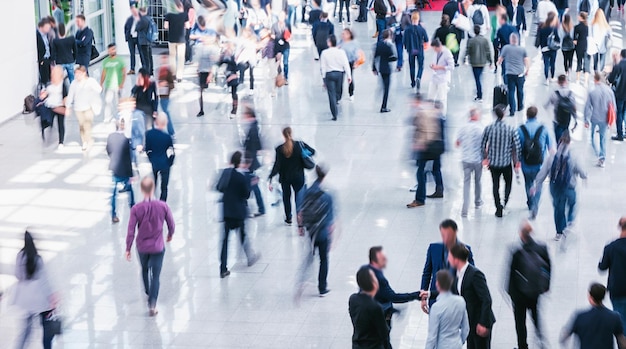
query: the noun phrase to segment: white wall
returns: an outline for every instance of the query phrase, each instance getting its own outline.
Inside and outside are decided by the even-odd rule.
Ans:
[[[11,1],[11,5],[3,9],[7,11],[0,22],[0,32],[4,33],[0,51],[0,65],[2,81],[0,83],[0,123],[22,111],[24,97],[33,92],[38,80],[36,43],[35,32],[36,28],[34,4],[33,0]]]

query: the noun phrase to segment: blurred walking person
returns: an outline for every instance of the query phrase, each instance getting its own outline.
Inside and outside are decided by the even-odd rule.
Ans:
[[[136,235],[136,246],[142,271],[142,277],[149,310],[149,315],[154,316],[158,313],[156,306],[160,284],[160,278],[165,250],[165,245],[163,239],[163,224],[166,223],[168,228],[167,242],[170,242],[175,231],[175,223],[170,209],[167,204],[154,198],[155,182],[151,177],[145,177],[141,182],[141,190],[144,196],[144,201],[134,206],[131,210],[126,240],[126,258],[130,263],[131,257],[131,248]]]
[[[63,67],[59,65],[52,67],[50,82],[40,94],[40,99],[43,99],[46,107],[51,110],[53,118],[56,117],[58,129],[58,147],[63,148],[65,133],[66,98],[68,94],[68,88],[64,81],[63,72]]]
[[[103,60],[102,65],[102,72],[100,80],[100,84],[104,91],[105,101],[105,113],[104,118],[105,122],[110,121],[116,113],[116,109],[122,92],[126,76],[126,70],[124,62],[121,58],[117,56],[116,47],[114,43],[108,44],[108,57]]]
[[[220,49],[218,45],[216,36],[212,35],[206,35],[200,39],[201,42],[196,51],[196,55],[198,60],[198,71],[200,94],[199,102],[200,110],[196,116],[200,117],[204,116],[204,104],[203,93],[204,89],[208,88],[210,82],[213,81],[214,71],[220,58]]]
[[[428,335],[426,343],[425,349],[452,348],[461,349],[465,343],[470,332],[465,300],[461,296],[453,294],[451,291],[454,281],[453,277],[448,270],[441,270],[436,273],[436,285],[438,293],[437,302],[430,308],[429,315]]]
[[[66,35],[66,29],[65,25],[61,23],[58,28],[59,32],[59,37],[58,37],[52,41],[52,47],[53,57],[55,64],[61,66],[67,74],[68,79],[70,84],[74,79],[74,69],[76,54],[76,50],[77,50],[75,37],[72,35]]]
[[[428,91],[428,98],[434,101],[441,102],[443,113],[445,116],[447,109],[447,100],[449,88],[449,84],[451,80],[451,72],[455,66],[452,54],[448,48],[447,49],[437,37],[432,41],[431,45],[435,53],[435,57],[434,62],[429,66],[433,71]]]
[[[328,37],[328,48],[321,52],[320,59],[320,67],[323,81],[328,94],[330,108],[332,116],[332,120],[336,121],[338,113],[338,105],[342,97],[344,76],[346,77],[349,84],[351,81],[351,70],[349,61],[345,51],[336,47],[337,43],[336,38],[333,34]]]
[[[602,75],[597,70],[594,75],[594,88],[589,92],[585,107],[584,115],[585,121],[585,127],[591,129],[591,142],[594,152],[598,159],[597,164],[598,167],[605,167],[606,145],[606,139],[607,131],[609,127],[608,122],[608,117],[611,107],[614,113],[617,110],[616,105],[616,100],[615,95],[609,86],[602,81]],[[596,132],[596,127],[599,137],[599,146],[596,146],[595,138]]]
[[[483,128],[480,122],[480,109],[474,108],[470,111],[469,122],[461,128],[457,137],[456,146],[461,147],[462,155],[462,165],[464,174],[463,195],[463,202],[461,212],[462,217],[467,217],[470,199],[470,189],[472,174],[474,177],[474,200],[475,208],[480,208],[483,203],[481,198],[482,192],[481,182],[482,172],[482,156],[481,147],[483,132]]]
[[[118,184],[123,184],[123,191],[128,193],[129,206],[131,210],[135,203],[133,190],[130,181],[133,176],[133,172],[131,160],[131,140],[125,136],[125,119],[122,118],[117,121],[117,131],[108,135],[106,146],[106,152],[110,159],[109,165],[109,169],[112,173],[112,177],[113,187],[111,201],[111,216],[113,224],[120,221],[117,215],[116,204],[116,199],[118,191]]]
[[[131,96],[136,100],[136,108],[144,113],[145,129],[149,130],[153,128],[154,122],[158,112],[158,100],[159,100],[156,83],[150,79],[149,71],[142,67],[138,72],[138,77],[136,81],[136,85],[131,89]]]
[[[360,290],[359,292],[351,295],[349,301],[349,313],[353,324],[352,348],[361,348],[384,349],[388,348],[389,338],[389,330],[380,304],[373,299],[379,290],[379,285],[373,271],[367,266],[363,266],[356,272],[356,280]]]
[[[151,31],[153,30],[152,25],[154,20],[148,14],[147,8],[143,7],[139,10],[141,16],[138,25],[137,23],[138,42],[140,53],[140,58],[142,66],[142,69],[146,70],[151,77],[152,77],[154,68],[152,53],[152,43],[153,39]]]
[[[556,143],[558,143],[563,132],[569,129],[572,117],[577,124],[576,117],[576,102],[574,93],[568,86],[568,80],[566,75],[560,75],[558,78],[558,86],[554,91],[543,107],[547,109],[551,105],[553,106],[554,112],[553,126]]]
[[[101,105],[100,95],[102,88],[94,78],[88,77],[86,66],[78,66],[75,70],[75,79],[70,86],[66,102],[66,117],[74,114],[78,121],[80,129],[80,134],[83,152],[93,145],[92,132],[92,126],[94,118],[94,114],[99,114],[100,105]]]
[[[375,75],[380,75],[383,85],[383,98],[380,110],[381,113],[387,113],[391,111],[387,107],[390,85],[390,79],[392,71],[390,63],[398,60],[398,53],[392,40],[391,29],[385,29],[382,34],[381,39],[377,43],[375,47],[372,64],[372,70]]]
[[[611,72],[607,78],[608,82],[611,83],[614,89],[617,107],[616,112],[616,124],[617,134],[612,139],[620,142],[624,140],[623,126],[626,121],[626,49],[622,49],[620,53],[620,61],[615,63]]]
[[[405,30],[403,36],[403,44],[408,54],[408,58],[411,80],[411,87],[420,90],[422,77],[424,68],[424,46],[429,43],[429,38],[427,33],[420,23],[420,11],[414,11],[411,15],[411,24]],[[416,60],[417,62],[417,74],[416,71]]]
[[[354,39],[354,34],[352,30],[346,27],[342,32],[342,39],[338,46],[341,49],[345,52],[349,62],[350,68],[350,73],[351,79],[349,80],[349,84],[348,88],[349,96],[350,101],[353,101],[354,89],[354,70],[362,52],[360,51],[358,43]]]
[[[481,77],[485,67],[489,64],[490,67],[493,63],[491,52],[491,45],[485,37],[481,35],[480,26],[476,25],[474,27],[474,32],[475,36],[469,39],[466,52],[472,69],[477,91],[474,101],[478,102],[482,102],[482,96],[483,98],[482,90]],[[481,11],[480,9],[475,11]]]
[[[186,31],[189,27],[188,15],[184,10],[183,3],[179,0],[175,1],[176,12],[167,13],[164,17],[164,29],[168,31],[168,43],[170,62],[171,68],[178,82],[181,82],[184,74],[185,53],[186,45]]]
[[[262,166],[258,159],[258,154],[263,148],[263,147],[259,133],[259,127],[255,111],[250,108],[246,108],[243,114],[244,120],[248,125],[248,128],[245,140],[243,145],[245,152],[245,158],[251,161],[248,169],[255,182],[252,184],[251,189],[254,194],[258,209],[258,212],[254,213],[253,217],[257,217],[265,215],[265,206],[258,182],[258,176],[254,173]]]
[[[159,103],[163,112],[165,113],[168,119],[168,134],[174,138],[175,138],[175,133],[169,109],[171,91],[175,88],[174,81],[174,76],[168,63],[168,56],[165,54],[161,54],[161,65],[158,71],[157,78],[158,78],[157,85],[157,92],[159,99]]]
[[[140,48],[138,40],[138,35],[137,26],[141,18],[139,12],[137,8],[136,3],[132,3],[130,7],[131,15],[127,19],[124,26],[125,40],[128,44],[130,57],[130,69],[128,72],[129,76],[135,74],[136,60],[136,53]]]
[[[168,186],[170,175],[170,171],[174,161],[175,156],[172,137],[167,132],[167,116],[163,114],[159,114],[156,119],[154,128],[146,132],[145,141],[145,151],[152,166],[152,171],[155,184],[160,174],[161,179],[160,192],[160,201],[167,201],[168,191]]]
[[[608,271],[608,288],[613,309],[620,314],[622,325],[626,327],[626,216],[622,216],[619,221],[618,226],[620,230],[620,237],[604,247],[602,258],[597,266],[600,271]]]

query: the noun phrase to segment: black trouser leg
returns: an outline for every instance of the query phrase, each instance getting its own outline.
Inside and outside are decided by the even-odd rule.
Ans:
[[[386,109],[388,100],[390,84],[390,74],[380,74],[383,82],[383,90],[384,88],[383,99],[381,109]]]
[[[63,144],[64,143],[65,129],[65,124],[64,122],[65,116],[60,114],[55,114],[57,117],[57,122],[59,137],[59,144]]]

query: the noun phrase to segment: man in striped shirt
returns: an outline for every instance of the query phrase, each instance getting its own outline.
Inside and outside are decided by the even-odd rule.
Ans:
[[[497,119],[494,123],[486,127],[483,136],[481,148],[483,152],[483,165],[488,167],[492,175],[493,193],[496,209],[495,217],[502,217],[504,208],[508,202],[512,186],[512,166],[514,165],[517,172],[520,167],[519,157],[521,150],[520,140],[518,134],[514,128],[506,124],[503,120],[506,107],[502,105],[497,105],[494,109]],[[504,204],[502,203],[499,192],[501,175],[505,181],[505,193]]]

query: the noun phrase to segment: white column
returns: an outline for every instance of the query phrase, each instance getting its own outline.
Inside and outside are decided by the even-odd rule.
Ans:
[[[128,46],[125,40],[124,26],[128,17],[131,16],[130,8],[128,0],[115,0],[113,5],[114,9],[115,20],[114,18],[115,26],[115,33],[117,53],[121,55],[128,55],[129,51]]]

